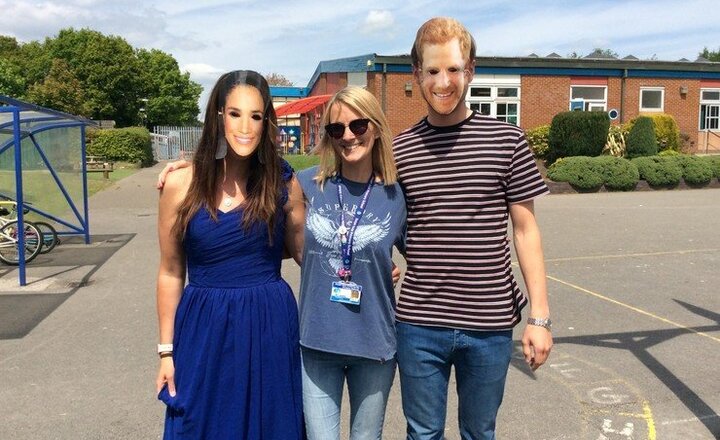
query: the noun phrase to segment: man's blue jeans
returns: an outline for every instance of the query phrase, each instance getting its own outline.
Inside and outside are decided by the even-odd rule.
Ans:
[[[344,382],[347,377],[350,406],[350,440],[372,440],[381,439],[388,396],[394,379],[396,364],[396,360],[392,359],[383,362],[359,357],[342,355],[302,348],[302,370],[303,403],[308,440],[340,440],[340,411]]]
[[[451,365],[455,367],[459,405],[458,414],[460,435],[463,440],[495,440],[495,423],[498,410],[503,398],[505,381],[512,352],[512,331],[472,331],[397,323],[398,363],[400,374],[403,411],[407,420],[407,440],[442,440],[444,432],[447,402],[447,396]]]

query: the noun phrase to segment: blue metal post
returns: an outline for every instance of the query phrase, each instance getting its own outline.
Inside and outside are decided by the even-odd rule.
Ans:
[[[87,184],[86,155],[85,132],[85,126],[81,126],[81,166],[83,181],[83,192],[84,214],[85,223],[84,226],[84,231],[85,243],[90,244],[89,223],[88,192]]]
[[[19,283],[22,287],[26,285],[25,260],[24,213],[22,169],[21,141],[20,130],[20,113],[18,108],[14,107],[12,111],[13,115],[13,132],[15,148],[15,165],[16,193],[18,233],[18,254]]]

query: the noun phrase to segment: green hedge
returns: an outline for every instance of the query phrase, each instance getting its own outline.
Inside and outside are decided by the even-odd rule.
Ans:
[[[674,158],[677,162],[682,170],[682,176],[686,183],[690,185],[704,185],[709,183],[713,177],[713,170],[710,161],[702,157],[685,155],[681,155]]]
[[[713,174],[715,178],[720,179],[720,156],[706,156],[705,158],[709,163],[713,172]]]
[[[650,186],[674,186],[678,185],[683,174],[682,170],[677,161],[674,157],[652,156],[650,157],[640,157],[636,158],[631,161],[638,169],[641,179],[646,180]]]
[[[548,170],[547,177],[554,181],[567,182],[580,191],[595,191],[604,185],[608,191],[629,191],[635,189],[640,177],[638,170],[629,160],[610,156],[589,157],[583,156],[575,156],[557,160]]]
[[[548,168],[547,175],[551,180],[561,182],[567,182],[578,191],[596,191],[603,185],[604,181],[603,170],[594,158],[585,156],[572,156],[557,160]]]
[[[658,154],[658,149],[654,129],[653,120],[647,117],[642,116],[637,118],[626,139],[626,156],[630,159],[645,156],[652,156]]]
[[[92,142],[88,145],[87,150],[88,154],[101,156],[109,160],[116,161],[139,162],[144,166],[153,164],[153,159],[150,135],[147,129],[140,127],[132,127],[130,128],[99,130],[94,134]]]
[[[610,122],[608,114],[604,112],[571,111],[559,113],[553,118],[550,128],[548,140],[549,144],[548,159],[551,163],[562,157],[581,156],[599,156],[606,144]]]
[[[609,191],[633,191],[640,179],[640,175],[636,166],[632,164],[629,160],[622,158],[610,156],[601,156],[594,159],[602,169],[604,178],[604,186]]]

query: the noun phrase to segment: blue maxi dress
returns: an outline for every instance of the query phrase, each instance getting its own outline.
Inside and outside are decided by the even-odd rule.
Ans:
[[[243,210],[239,208],[226,213],[219,211],[217,221],[212,220],[207,210],[200,210],[189,222],[184,242],[189,280],[177,307],[174,330],[174,353],[176,396],[171,397],[165,386],[158,397],[167,404],[164,439],[225,439],[290,440],[303,438],[301,376],[297,305],[290,287],[280,276],[285,226],[285,219],[282,207],[287,199],[286,192],[279,202],[278,215],[272,245],[268,245],[268,233],[266,225],[256,225],[246,232],[241,225]],[[293,170],[283,162],[283,178],[288,180]]]

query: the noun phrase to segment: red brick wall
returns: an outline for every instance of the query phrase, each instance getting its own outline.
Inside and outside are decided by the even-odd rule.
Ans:
[[[523,129],[533,128],[540,125],[550,124],[554,115],[560,112],[567,111],[569,106],[570,77],[544,76],[533,76],[521,76],[521,85],[520,124]]]
[[[333,94],[347,86],[347,73],[343,72],[337,73],[322,73],[317,80],[309,94],[309,96],[328,94]]]
[[[627,78],[625,88],[625,107],[626,111],[624,120],[627,121],[639,115],[640,111],[639,104],[641,87],[664,87],[664,112],[672,115],[677,122],[681,132],[688,134],[696,146],[698,142],[698,118],[700,95],[700,80],[678,79]],[[687,95],[680,95],[680,87],[687,87],[688,91]]]
[[[398,134],[407,128],[416,123],[427,114],[427,107],[420,91],[419,86],[415,81],[411,73],[387,73],[386,96],[385,110],[388,116],[393,136]],[[377,89],[377,95],[382,105],[382,83]],[[411,84],[411,91],[405,91],[407,82]],[[378,74],[377,77],[382,77],[382,74]]]

